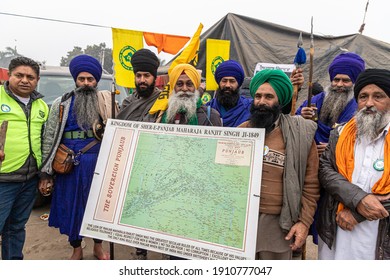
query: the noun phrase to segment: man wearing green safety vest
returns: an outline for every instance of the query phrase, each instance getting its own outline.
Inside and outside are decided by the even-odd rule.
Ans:
[[[48,117],[49,109],[47,105],[42,99],[42,95],[35,90],[39,79],[39,65],[30,58],[18,57],[10,61],[9,68],[9,80],[0,89],[0,123],[8,120],[4,148],[0,150],[0,159],[1,163],[0,176],[0,232],[2,239],[2,260],[17,259],[23,259],[23,248],[25,240],[25,226],[31,213],[37,190],[38,179],[37,174],[42,162],[41,139],[44,124]]]

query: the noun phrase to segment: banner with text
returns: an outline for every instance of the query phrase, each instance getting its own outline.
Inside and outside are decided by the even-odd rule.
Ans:
[[[255,67],[254,74],[254,75],[258,72],[265,69],[279,69],[286,73],[289,76],[295,68],[295,65],[293,64],[283,64],[265,63],[257,63]]]

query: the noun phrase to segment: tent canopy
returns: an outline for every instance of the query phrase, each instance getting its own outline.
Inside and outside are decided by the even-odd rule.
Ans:
[[[307,60],[306,64],[302,65],[306,83],[308,80],[310,40],[310,33],[260,20],[240,15],[229,13],[221,19],[201,35],[199,54],[199,58],[197,68],[202,70],[204,77],[206,72],[206,39],[217,39],[230,40],[230,58],[239,61],[243,66],[246,76],[252,76],[257,63],[293,64],[295,56],[297,52],[297,43],[300,32],[302,32],[303,42],[303,47],[307,56]],[[314,35],[313,81],[319,81],[325,88],[329,83],[328,67],[334,57],[343,52],[348,51],[358,53],[366,62],[366,68],[387,68],[390,60],[390,44],[359,34],[355,34],[333,37],[335,36],[326,36]]]

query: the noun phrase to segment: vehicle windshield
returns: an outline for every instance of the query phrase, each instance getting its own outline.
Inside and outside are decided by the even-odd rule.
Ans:
[[[75,86],[75,82],[71,76],[49,75],[42,74],[37,87],[37,91],[44,95],[43,100],[49,105],[51,105],[55,99],[63,94],[74,90]],[[111,91],[112,85],[112,79],[108,77],[102,77],[98,84],[98,90],[107,90]],[[120,95],[116,95],[116,99],[121,106],[123,99],[127,97],[127,92],[125,88],[117,85],[116,88],[120,91]]]

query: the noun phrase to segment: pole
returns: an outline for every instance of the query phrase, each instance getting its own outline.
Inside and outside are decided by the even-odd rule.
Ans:
[[[314,49],[314,45],[313,26],[313,16],[311,19],[311,31],[310,40],[311,38],[310,45],[310,63],[309,72],[308,91],[307,106],[310,107],[311,107],[312,89],[313,85],[312,80],[313,82],[313,65]]]
[[[302,64],[306,63],[306,55],[304,50],[302,47],[303,43],[302,36],[302,32],[300,32],[297,45],[298,49],[297,53],[295,57],[294,62],[295,65],[297,70],[299,69]],[[298,97],[299,85],[294,85],[293,88],[293,94],[292,98],[290,115],[295,115],[295,111],[296,103]]]
[[[115,96],[117,93],[117,91],[116,86],[114,81],[112,82],[111,93],[111,118],[114,119],[115,119],[116,115],[115,104],[116,106]],[[113,242],[109,242],[110,252],[110,260],[114,260],[114,244]]]

